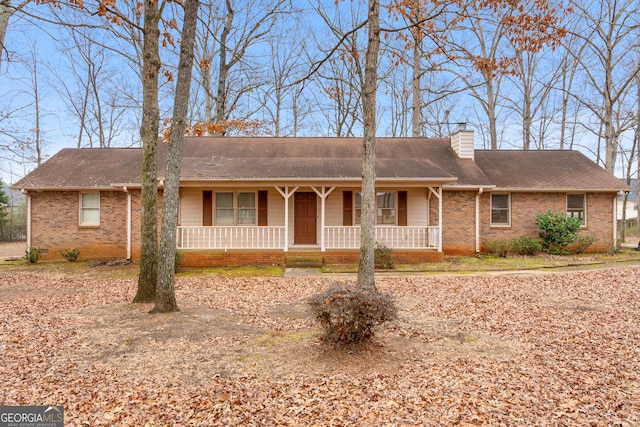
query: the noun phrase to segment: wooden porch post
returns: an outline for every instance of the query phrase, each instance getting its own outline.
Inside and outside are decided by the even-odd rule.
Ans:
[[[286,186],[282,189],[276,186],[275,189],[283,196],[285,203],[285,224],[284,249],[283,247],[284,252],[288,252],[289,218],[289,199],[297,190],[300,186],[297,186],[290,191],[288,186]]]
[[[321,246],[321,252],[325,252],[325,238],[324,234],[325,224],[325,200],[329,195],[336,187],[330,187],[327,191],[325,186],[322,186],[322,190],[320,191],[315,187],[311,187],[314,191],[321,199],[321,234],[320,238]]]

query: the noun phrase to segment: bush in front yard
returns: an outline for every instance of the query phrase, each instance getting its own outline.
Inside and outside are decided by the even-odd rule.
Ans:
[[[511,249],[510,243],[506,240],[497,240],[493,241],[486,241],[485,244],[488,248],[490,253],[497,255],[500,257],[505,257],[510,253]]]
[[[577,238],[575,242],[572,246],[572,252],[577,254],[581,254],[585,252],[587,248],[593,244],[595,240],[594,236],[588,235],[584,235]]]
[[[519,238],[511,240],[511,247],[512,251],[520,255],[535,255],[539,253],[542,249],[542,247],[539,240],[528,236],[522,236]]]
[[[576,241],[582,222],[579,218],[567,217],[564,213],[548,210],[544,213],[537,213],[535,223],[540,229],[539,235],[542,241],[543,250],[552,254],[568,254],[568,246]]]
[[[381,243],[376,243],[374,251],[374,263],[376,268],[387,269],[395,269],[395,262],[393,256],[393,250],[385,245]]]
[[[71,262],[75,262],[79,256],[80,252],[80,250],[76,248],[71,249],[67,248],[65,249],[60,251],[61,255],[68,261]]]
[[[27,250],[26,250],[25,254],[25,258],[28,263],[37,263],[39,260],[41,256],[41,252],[39,249],[34,247]]]
[[[312,296],[309,301],[312,313],[319,322],[324,330],[324,341],[343,344],[354,344],[374,336],[373,328],[397,317],[397,309],[393,297],[388,294],[380,293],[375,289],[347,283],[337,283],[331,287]]]

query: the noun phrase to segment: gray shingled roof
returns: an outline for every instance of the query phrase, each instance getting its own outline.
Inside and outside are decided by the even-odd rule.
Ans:
[[[204,137],[200,138],[186,138],[183,153],[181,176],[183,180],[220,181],[237,180],[295,181],[331,179],[360,181],[362,170],[362,140],[358,138],[240,138]],[[13,187],[28,189],[105,188],[113,184],[140,185],[141,149],[117,149],[64,149],[17,183]],[[376,152],[378,180],[414,180],[437,182],[461,180],[470,184],[474,182],[488,183],[487,179],[472,161],[458,159],[446,139],[407,138],[401,139],[379,138],[377,142]],[[158,150],[159,160],[158,178],[163,179],[163,166],[166,160],[166,144],[161,143]]]
[[[579,151],[560,150],[526,151],[519,150],[475,150],[475,161],[495,186],[500,189],[542,190],[617,191],[629,191],[629,187],[621,181],[590,160]]]
[[[401,180],[425,182],[448,182],[448,187],[489,187],[533,189],[590,189],[625,190],[626,186],[578,152],[564,151],[476,151],[476,161],[469,159],[459,159],[451,147],[449,139],[409,138],[378,138],[376,146],[376,165],[378,181]],[[360,181],[362,165],[362,138],[246,138],[205,137],[201,138],[185,138],[181,171],[182,180],[209,181],[250,180],[292,182],[332,180]],[[108,188],[114,185],[140,185],[142,150],[138,148],[113,148],[109,149],[64,149],[15,184],[14,188],[31,190]],[[167,147],[162,142],[159,146],[159,179],[163,178]]]

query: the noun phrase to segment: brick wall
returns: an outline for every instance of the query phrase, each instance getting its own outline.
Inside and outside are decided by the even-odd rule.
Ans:
[[[100,193],[100,225],[95,227],[85,227],[79,225],[79,193],[75,191],[69,191],[57,192],[36,192],[30,193],[31,199],[32,224],[31,237],[32,246],[43,251],[41,260],[64,260],[60,252],[65,249],[79,248],[80,252],[79,259],[112,258],[124,258],[126,254],[126,227],[127,211],[126,194],[120,191],[104,191]]]
[[[111,258],[126,258],[127,193],[120,191],[102,191],[100,199],[100,227],[80,227],[79,222],[79,193],[75,191],[30,192],[32,211],[32,246],[45,251],[42,256],[43,260],[63,260],[60,251],[66,248],[80,248],[80,259]],[[538,230],[534,223],[536,213],[546,210],[566,211],[566,193],[535,193],[513,192],[511,196],[511,225],[507,227],[491,227],[490,222],[490,193],[483,193],[480,198],[480,233],[481,250],[487,250],[483,242],[490,240],[511,239],[526,235],[537,238]],[[443,252],[447,255],[467,255],[475,253],[475,209],[476,191],[445,191],[443,199]],[[613,195],[605,193],[589,193],[587,197],[587,225],[581,230],[581,234],[594,236],[596,240],[590,251],[607,251],[613,242]],[[284,260],[284,253],[280,251],[192,251],[185,256],[185,265],[195,266],[214,265],[281,264]],[[133,212],[131,220],[132,259],[138,262],[140,254],[140,190],[130,192]],[[443,256],[434,251],[404,251],[395,250],[394,254],[398,263],[426,262]],[[324,253],[325,264],[348,264],[357,263],[359,251],[328,251]],[[434,199],[431,204],[431,224],[438,224],[437,203]],[[159,222],[162,197],[160,192],[158,206]]]
[[[393,257],[395,262],[401,264],[414,264],[432,262],[439,262],[443,260],[443,254],[434,250],[399,250],[393,249]],[[324,265],[348,265],[357,264],[359,261],[359,250],[327,250],[323,255]]]
[[[494,240],[510,240],[524,235],[537,238],[539,230],[535,223],[537,213],[545,212],[549,209],[558,212],[566,212],[566,193],[535,193],[513,192],[511,196],[511,225],[507,227],[490,225],[490,193],[486,193],[481,196],[481,251],[487,250],[484,242]],[[586,226],[581,228],[580,235],[592,235],[595,239],[595,243],[587,250],[600,252],[608,250],[613,242],[613,194],[609,193],[587,193]]]
[[[445,191],[443,194],[443,232],[442,230],[443,252],[447,255],[467,255],[475,253],[475,231],[476,191]]]

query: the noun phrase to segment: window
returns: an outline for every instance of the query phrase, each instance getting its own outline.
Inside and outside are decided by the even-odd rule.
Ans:
[[[215,225],[227,226],[230,225],[256,225],[256,192],[240,192],[236,194],[232,192],[217,192],[215,200]]]
[[[378,192],[376,195],[376,224],[381,225],[396,225],[396,213],[395,192]],[[355,198],[354,212],[355,214],[355,224],[360,225],[361,220],[362,193],[356,193]]]
[[[495,194],[491,193],[491,225],[504,226],[510,226],[510,194]]]
[[[215,216],[215,225],[234,225],[234,193],[216,193]]]
[[[584,226],[586,222],[585,194],[567,194],[567,217],[579,218]]]
[[[377,193],[376,198],[377,214],[376,223],[380,225],[395,225],[396,221],[395,197],[395,193],[391,192],[385,192],[383,193]]]
[[[238,193],[238,224],[256,224],[256,200],[255,193],[245,193]]]
[[[98,226],[100,223],[100,193],[80,193],[80,226]]]

